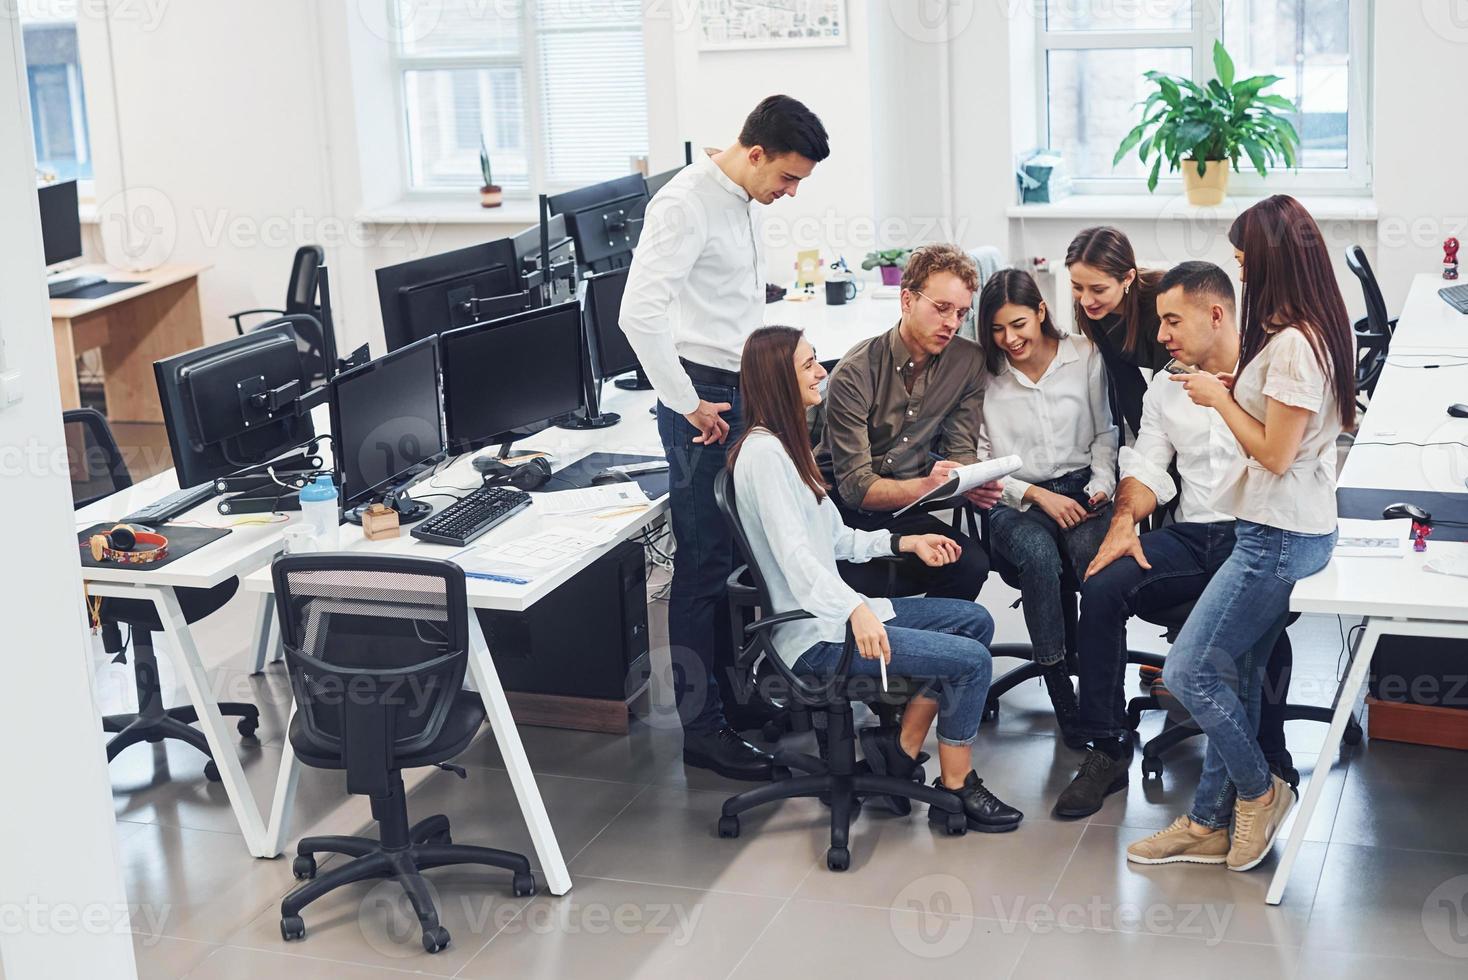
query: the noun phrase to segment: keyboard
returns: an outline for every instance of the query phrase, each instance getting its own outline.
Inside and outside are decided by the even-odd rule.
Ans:
[[[1438,293],[1446,302],[1460,313],[1468,314],[1468,283],[1439,289]]]
[[[217,492],[213,481],[191,487],[181,489],[169,494],[122,518],[120,523],[151,525],[163,524],[216,496]]]
[[[528,493],[514,488],[499,486],[481,486],[443,510],[415,526],[411,532],[412,536],[429,543],[463,546],[530,505],[532,500]]]

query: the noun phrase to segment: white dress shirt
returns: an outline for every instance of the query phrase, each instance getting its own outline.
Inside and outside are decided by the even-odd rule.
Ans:
[[[1103,357],[1093,343],[1080,335],[1068,335],[1060,339],[1055,356],[1038,381],[1032,381],[1005,359],[1004,368],[989,383],[984,404],[978,455],[982,459],[1011,455],[1021,457],[1022,469],[1003,480],[1002,503],[1023,511],[1031,505],[1022,498],[1030,486],[1088,467],[1092,475],[1084,489],[1088,497],[1100,491],[1110,497],[1115,492],[1118,431],[1111,417]]]
[[[648,206],[626,284],[619,322],[660,400],[671,409],[684,415],[695,410],[700,399],[679,358],[737,374],[745,338],[762,325],[765,301],[763,248],[759,231],[759,205],[704,152],[669,181]]]
[[[1120,449],[1121,478],[1135,478],[1153,492],[1160,507],[1179,497],[1175,520],[1200,523],[1233,522],[1234,516],[1213,507],[1213,499],[1242,456],[1240,445],[1217,411],[1193,403],[1182,384],[1172,381],[1165,371],[1154,375],[1144,395],[1140,425],[1134,444]],[[1175,459],[1181,482],[1180,489],[1169,472],[1169,466]]]
[[[773,608],[764,611],[768,615],[803,609],[817,618],[780,625],[773,630],[774,645],[781,659],[789,666],[818,642],[844,643],[847,620],[859,604],[865,603],[884,622],[893,618],[894,610],[888,599],[865,597],[846,584],[837,572],[836,560],[860,562],[891,554],[891,531],[859,531],[846,526],[829,494],[819,500],[803,481],[778,438],[763,428],[754,428],[742,444],[733,472],[739,514],[752,552],[751,557],[764,576]]]
[[[1301,534],[1325,534],[1337,529],[1336,490],[1337,439],[1342,431],[1340,412],[1330,375],[1322,369],[1306,335],[1295,328],[1284,328],[1275,333],[1258,354],[1239,373],[1234,386],[1234,398],[1246,412],[1261,422],[1265,419],[1268,399],[1311,411],[1294,463],[1282,474],[1273,473],[1256,460],[1240,458],[1214,500],[1214,506],[1244,520]]]

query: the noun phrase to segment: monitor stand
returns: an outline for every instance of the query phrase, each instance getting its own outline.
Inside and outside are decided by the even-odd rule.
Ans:
[[[619,389],[633,391],[652,390],[653,387],[640,366],[636,370],[634,376],[617,378],[613,384]]]
[[[600,429],[620,423],[621,417],[618,413],[599,413],[595,415],[574,415],[561,422],[557,423],[558,428],[577,430]]]
[[[407,491],[426,475],[434,473],[442,457],[438,458],[416,469],[406,478],[380,495],[344,511],[342,516],[344,521],[361,526],[364,512],[374,503],[381,503],[398,513],[400,527],[423,520],[433,513],[434,505],[407,496]]]

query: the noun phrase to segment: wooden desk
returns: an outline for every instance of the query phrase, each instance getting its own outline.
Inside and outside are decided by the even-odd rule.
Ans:
[[[140,284],[94,299],[53,299],[50,303],[63,410],[81,407],[76,362],[78,352],[99,348],[102,352],[108,417],[114,422],[163,422],[152,366],[155,360],[204,345],[196,277],[210,266],[170,264],[137,273],[104,266],[89,266],[74,270],[77,275],[100,275],[112,281],[128,281]]]

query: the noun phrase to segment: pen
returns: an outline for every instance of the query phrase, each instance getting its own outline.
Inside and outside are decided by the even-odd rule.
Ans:
[[[885,657],[878,657],[880,669],[882,689],[884,693],[888,691],[888,685],[886,663]]]

